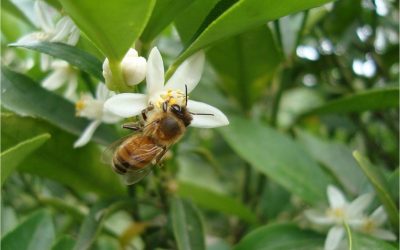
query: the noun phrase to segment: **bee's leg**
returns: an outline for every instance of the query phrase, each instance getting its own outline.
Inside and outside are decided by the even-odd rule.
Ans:
[[[143,127],[144,126],[142,122],[133,122],[129,123],[126,123],[122,125],[122,128],[129,129],[135,131],[142,131]]]
[[[148,120],[147,119],[147,112],[148,112],[154,109],[154,107],[151,103],[149,106],[141,111],[141,114],[144,121]]]
[[[158,166],[162,167],[162,162],[164,159],[166,155],[166,153],[168,150],[168,148],[167,147],[163,147],[163,151],[157,155],[157,156],[154,161],[154,165],[158,165]]]

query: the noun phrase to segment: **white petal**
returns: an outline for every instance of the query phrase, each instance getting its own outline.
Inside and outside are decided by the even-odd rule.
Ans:
[[[373,197],[373,194],[369,193],[368,194],[364,194],[360,196],[350,203],[348,207],[346,208],[347,210],[347,214],[349,218],[353,218],[360,217],[365,209],[369,206],[372,201]]]
[[[75,25],[67,41],[67,45],[68,44],[72,46],[74,46],[78,43],[80,36],[80,31]]]
[[[334,227],[332,227],[329,231],[326,238],[324,246],[324,250],[332,250],[336,249],[342,239],[344,235],[344,230],[342,227],[338,226]]]
[[[53,11],[51,7],[44,2],[44,1],[39,0],[34,2],[34,10],[39,22],[39,26],[45,31],[48,32],[52,30],[53,30],[54,26],[53,19],[52,21],[53,16],[51,14],[52,10]]]
[[[49,70],[49,69],[51,65],[52,58],[48,55],[44,54],[41,54],[40,57],[40,67],[42,71],[46,71]]]
[[[131,47],[125,55],[125,57],[138,57],[138,52],[134,49],[132,48]]]
[[[74,148],[81,147],[85,145],[89,142],[98,126],[102,123],[100,122],[102,121],[96,120],[92,122],[85,128],[85,129],[80,137],[74,144]]]
[[[76,92],[77,87],[78,83],[78,78],[77,74],[70,74],[69,77],[67,88],[64,94],[64,95],[67,99],[75,101],[76,97],[77,97]]]
[[[395,241],[397,238],[395,234],[388,230],[377,228],[370,234],[373,236],[380,239],[391,241]]]
[[[305,215],[307,218],[308,219],[315,224],[322,225],[328,225],[333,223],[335,221],[330,217],[326,216],[325,214],[315,210],[312,209],[310,210],[305,211]]]
[[[111,92],[106,86],[106,85],[100,82],[101,83],[98,83],[96,90],[96,99],[99,100],[105,101],[106,100],[110,97],[111,93]]]
[[[142,57],[133,57],[135,58],[130,57],[123,60],[121,65],[122,67],[123,72],[125,81],[127,85],[132,86],[136,85],[141,82],[143,81],[146,76],[146,59]]]
[[[42,85],[45,88],[49,90],[54,90],[60,88],[65,82],[67,76],[67,72],[64,70],[56,70],[51,73],[43,80]]]
[[[140,114],[142,110],[146,108],[147,104],[147,96],[143,94],[128,93],[119,94],[114,96],[110,98],[105,102],[104,107],[106,110],[111,112],[119,116],[124,117],[131,117]]]
[[[212,106],[205,103],[189,100],[187,106],[188,110],[193,113],[199,113],[198,115],[194,114],[193,115],[193,119],[190,125],[190,126],[204,128],[210,128],[224,126],[229,124],[228,118],[218,109]],[[202,114],[213,114],[211,115],[200,115]]]
[[[332,185],[329,185],[327,190],[327,194],[329,202],[331,208],[338,208],[342,207],[347,204],[347,202],[344,195],[339,189]]]
[[[71,26],[72,25],[73,25],[72,21],[69,17],[65,16],[61,18],[57,23],[54,31],[55,33],[51,40],[51,42],[58,42],[62,41],[70,34]]]
[[[33,32],[26,35],[25,35],[18,39],[17,43],[25,44],[34,43],[41,41],[47,40],[49,38],[49,34],[42,32]]]
[[[374,221],[377,226],[379,226],[383,225],[386,220],[387,220],[387,216],[386,211],[385,211],[383,206],[380,206],[371,214],[370,219]]]
[[[189,93],[195,88],[200,80],[203,71],[205,59],[204,51],[200,51],[190,57],[180,65],[176,71],[173,75],[168,81],[165,87],[167,89],[179,89],[184,92],[185,86],[186,84]]]
[[[147,67],[146,77],[147,87],[147,92],[150,96],[154,93],[158,92],[162,90],[164,86],[164,70],[163,61],[161,56],[160,53],[156,47],[154,47],[151,51],[149,57],[148,56]]]

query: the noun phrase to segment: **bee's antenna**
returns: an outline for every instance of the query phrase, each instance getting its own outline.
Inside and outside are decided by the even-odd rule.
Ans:
[[[185,83],[185,108],[187,106],[188,98],[188,93],[187,86]]]
[[[209,115],[214,116],[214,114],[206,113],[196,113],[188,112],[192,115]]]

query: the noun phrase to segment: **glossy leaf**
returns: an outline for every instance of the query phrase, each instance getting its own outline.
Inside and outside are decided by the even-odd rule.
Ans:
[[[313,115],[318,115],[334,113],[342,114],[356,112],[362,112],[367,111],[380,110],[390,108],[397,108],[399,105],[399,88],[385,88],[383,89],[375,89],[357,93],[352,95],[335,100],[322,105],[311,110],[302,115],[302,117]]]
[[[398,210],[395,203],[390,191],[390,187],[386,178],[376,166],[373,166],[369,160],[358,152],[354,150],[353,155],[356,160],[357,160],[358,164],[373,186],[379,199],[384,206],[385,210],[388,214],[389,220],[394,229],[397,230],[399,226],[399,217]]]
[[[26,220],[21,223],[13,230],[4,236],[1,241],[1,249],[6,250],[13,250],[22,249],[37,250],[50,249],[51,245],[54,240],[55,236],[54,226],[50,214],[46,211],[40,210],[29,216]]]
[[[178,183],[178,195],[184,198],[189,199],[196,203],[200,206],[209,209],[219,211],[223,213],[237,216],[242,219],[246,221],[251,223],[255,223],[256,219],[255,214],[251,211],[244,205],[238,201],[226,195],[217,193],[209,189],[204,188],[190,183],[182,181]]]
[[[274,224],[261,227],[252,231],[245,236],[234,248],[234,250],[245,250],[249,249],[254,250],[276,250],[280,249],[291,250],[303,249],[312,250],[321,249],[324,243],[324,236],[308,230],[303,230],[299,228],[293,224]]]
[[[195,206],[191,203],[187,201],[176,198],[173,198],[171,202],[171,214],[173,230],[175,239],[179,250],[205,250],[205,243],[204,230],[202,220],[199,212]]]
[[[83,250],[88,249],[91,247],[98,235],[103,226],[105,219],[114,212],[129,203],[132,207],[132,203],[128,201],[119,201],[112,199],[113,200],[100,201],[93,205],[80,228],[79,234],[75,245],[73,249],[76,250]]]
[[[31,42],[29,43],[17,43],[9,44],[9,46],[14,47],[20,47],[29,49],[44,53],[66,61],[70,64],[92,75],[104,83],[104,79],[102,73],[102,62],[100,61],[94,56],[78,48],[65,44],[61,43],[43,42]]]
[[[84,0],[80,1],[66,0],[59,0],[65,10],[71,17],[80,29],[110,60],[115,60],[119,61],[125,54],[142,32],[146,25],[149,19],[156,0],[146,0],[148,1],[136,0],[102,1],[101,4],[97,1],[93,0]]]
[[[311,8],[316,7],[325,3],[329,2],[329,0],[310,0],[296,1],[284,0],[280,1],[264,0],[240,0],[211,23],[190,45],[179,57],[171,67],[170,74],[175,70],[178,65],[195,52],[225,38],[238,34],[252,28],[265,24],[270,21],[292,13]]]
[[[16,168],[25,158],[31,154],[37,149],[45,142],[51,137],[49,133],[45,133],[21,142],[14,146],[0,153],[1,167],[1,184],[2,186],[5,180]]]
[[[233,116],[229,116],[230,121],[230,125],[219,130],[228,143],[237,154],[252,165],[256,169],[281,185],[292,193],[297,195],[309,203],[317,203],[325,199],[325,194],[326,188],[330,180],[313,159],[309,156],[305,150],[287,136],[280,133],[269,127],[265,126],[258,122],[250,121],[246,119]]]
[[[48,133],[53,136],[49,140],[21,163],[17,170],[52,179],[68,186],[75,190],[83,192],[91,191],[104,196],[112,196],[124,194],[125,189],[121,182],[111,169],[100,162],[102,151],[98,149],[95,145],[88,145],[78,150],[71,148],[76,139],[75,137],[43,121],[37,119],[26,117],[23,118],[13,114],[3,114],[1,117],[2,133],[1,147],[6,150],[17,143],[39,134]]]
[[[151,40],[172,22],[176,18],[177,14],[183,11],[190,5],[195,1],[189,0],[157,0],[154,9],[146,27],[141,36],[141,40],[144,42],[151,42]]]
[[[254,102],[258,100],[264,93],[265,88],[270,82],[282,58],[276,46],[271,32],[267,26],[263,25],[249,30],[240,35],[227,39],[211,48],[207,53],[208,58],[220,76],[222,82],[221,87],[228,93],[234,96],[244,110],[249,110]]]
[[[352,155],[351,150],[343,144],[325,141],[314,136],[304,131],[297,130],[296,133],[300,142],[313,158],[328,168],[346,189],[348,191],[355,195],[362,193],[368,183],[368,180],[358,166]]]
[[[2,69],[2,82],[1,87],[2,105],[6,108],[24,116],[40,117],[59,127],[64,130],[79,136],[89,123],[86,119],[75,117],[75,106],[65,99],[41,87],[31,79],[19,73],[14,72],[4,67]],[[116,140],[117,136],[114,130],[104,125],[101,125],[93,136],[94,141],[107,145]]]
[[[72,250],[75,244],[75,240],[72,237],[68,236],[64,236],[57,240],[56,242],[52,248],[50,249],[53,250]]]

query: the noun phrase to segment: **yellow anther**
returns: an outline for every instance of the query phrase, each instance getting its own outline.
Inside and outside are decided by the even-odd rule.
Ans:
[[[85,107],[85,102],[84,100],[80,100],[76,102],[75,107],[76,111],[78,111],[78,112],[84,109]]]

